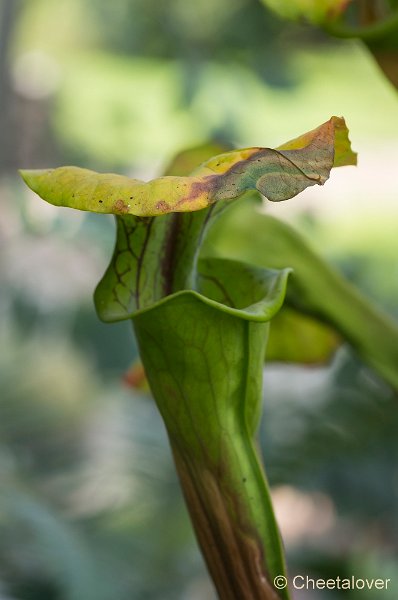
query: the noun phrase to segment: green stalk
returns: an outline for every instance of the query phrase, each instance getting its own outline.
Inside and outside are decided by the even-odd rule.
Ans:
[[[289,598],[287,590],[276,592],[272,582],[276,576],[286,574],[281,541],[273,513],[269,491],[262,465],[253,443],[261,408],[263,359],[267,337],[268,323],[253,321],[250,313],[230,314],[201,295],[177,294],[154,308],[136,315],[133,321],[142,359],[151,389],[166,426],[181,484],[199,544],[220,598],[224,600],[272,600]]]

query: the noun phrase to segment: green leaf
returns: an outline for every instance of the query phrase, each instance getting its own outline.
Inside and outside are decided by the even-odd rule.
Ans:
[[[330,19],[336,18],[346,7],[350,0],[266,0],[262,0],[265,5],[281,17],[293,20],[305,19],[315,24],[320,24]]]
[[[165,176],[146,183],[120,175],[98,173],[77,167],[62,167],[55,169],[21,171],[21,175],[29,187],[47,201],[58,206],[65,206],[94,212],[145,217],[161,215],[173,212],[190,212],[200,210],[222,200],[231,200],[250,190],[258,190],[270,200],[279,201],[291,198],[310,186],[324,184],[328,178],[336,157],[341,151],[342,132],[347,132],[343,118],[332,117],[329,121],[300,138],[300,146],[288,144],[276,150],[268,148],[251,148],[224,153],[206,162],[191,177]],[[350,165],[355,158],[346,138],[343,153]]]
[[[95,302],[98,315],[103,321],[112,322],[129,318],[136,310],[150,305],[170,293],[183,289],[196,287],[196,262],[201,242],[210,226],[226,207],[225,203],[219,203],[201,211],[164,215],[162,219],[148,218],[140,218],[132,216],[116,217],[117,229],[115,250],[110,264],[95,293]],[[197,163],[198,158],[207,159],[212,155],[215,148],[222,149],[212,144],[181,152],[168,167],[166,174],[190,172]]]
[[[305,314],[286,305],[280,310],[271,323],[266,355],[267,363],[274,361],[279,362],[289,362],[307,364],[323,364],[329,362],[342,341],[334,328],[309,315]]]
[[[219,203],[199,212],[166,215],[161,218],[140,218],[131,216],[117,217],[117,233],[114,253],[110,264],[104,276],[96,288],[94,299],[98,315],[103,321],[112,322],[131,318],[135,311],[149,306],[171,293],[186,289],[196,289],[196,263],[201,243],[209,228],[225,208],[225,203]]]
[[[202,300],[226,312],[250,320],[263,322],[271,320],[282,306],[286,291],[287,277],[291,269],[274,270],[254,267],[240,262],[218,258],[208,258],[199,260],[198,273],[198,292],[204,296]]]

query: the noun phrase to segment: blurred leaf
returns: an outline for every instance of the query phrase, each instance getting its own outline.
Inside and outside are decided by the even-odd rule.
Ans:
[[[270,331],[266,354],[267,362],[273,361],[284,362],[293,362],[311,364],[321,364],[329,361],[341,342],[341,338],[333,328],[310,316],[288,307],[284,306],[271,322]]]
[[[388,79],[398,88],[398,0],[384,0],[380,2],[373,0],[314,0],[261,0],[265,5],[282,18],[296,21],[302,19],[323,27],[328,32],[336,37],[361,39],[366,45],[375,58],[380,67]],[[354,20],[359,24],[353,25]]]
[[[383,15],[378,12],[378,8],[373,1],[367,0],[361,0],[360,5],[362,7],[361,16],[361,25],[356,36],[363,40],[387,78],[398,88],[398,4],[397,0],[389,0],[388,4],[391,9]]]
[[[74,531],[73,527],[51,511],[45,504],[10,487],[0,495],[0,507],[6,518],[5,524],[0,523],[0,530],[5,538],[10,525],[14,533],[11,543],[16,541],[21,527],[25,532],[24,536],[25,552],[30,553],[32,564],[36,564],[35,577],[53,583],[60,596],[68,600],[107,600],[120,592],[118,583],[113,590],[101,567],[96,561],[91,550],[85,546],[83,539]],[[26,530],[30,533],[30,537],[26,537]]]
[[[219,154],[227,152],[230,148],[225,145],[214,142],[210,142],[205,144],[181,151],[177,154],[166,168],[164,174],[168,176],[184,176],[189,175],[198,165],[207,161],[212,157]]]
[[[326,20],[337,17],[344,9],[351,0],[266,0],[262,0],[265,5],[281,17],[296,20],[304,18],[313,23],[318,24],[322,23]]]
[[[337,13],[328,15],[320,22],[329,33],[337,37],[346,38],[356,38],[362,40],[373,55],[383,72],[393,85],[398,86],[398,0],[385,0],[379,3],[372,0],[356,0],[356,2],[342,2],[341,10]],[[347,10],[348,4],[352,10]],[[354,21],[357,25],[351,25]]]
[[[287,265],[293,267],[293,274],[289,283],[286,304],[328,324],[333,328],[354,347],[364,361],[373,367],[394,387],[398,390],[398,326],[392,319],[370,303],[367,299],[315,252],[303,237],[286,223],[267,215],[253,212],[248,204],[241,203],[225,215],[223,220],[210,231],[207,248],[203,249],[206,254],[216,251],[230,257],[238,257],[254,264],[277,268]]]

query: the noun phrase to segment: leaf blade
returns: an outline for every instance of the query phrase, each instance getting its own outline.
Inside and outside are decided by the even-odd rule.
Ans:
[[[164,215],[173,212],[189,212],[201,210],[217,202],[236,198],[250,190],[257,190],[272,201],[283,201],[295,196],[309,186],[323,185],[328,178],[332,167],[344,164],[353,164],[354,156],[350,148],[345,120],[333,116],[329,121],[294,141],[275,149],[257,147],[224,153],[206,162],[192,176],[164,176],[148,182],[108,173],[102,174],[77,167],[62,167],[55,169],[21,171],[21,176],[30,188],[45,200],[58,206],[64,206],[93,212],[144,217]]]

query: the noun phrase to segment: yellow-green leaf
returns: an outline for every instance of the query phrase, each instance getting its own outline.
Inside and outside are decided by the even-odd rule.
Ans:
[[[205,163],[191,176],[166,176],[147,182],[114,174],[100,174],[90,170],[72,166],[54,169],[21,171],[21,175],[29,187],[45,200],[57,206],[65,206],[87,211],[120,215],[134,215],[140,217],[154,216],[175,212],[190,212],[203,209],[219,201],[237,198],[249,190],[258,190],[271,201],[281,201],[291,198],[310,186],[325,184],[334,165],[354,164],[355,154],[351,151],[344,119],[334,117],[316,129],[277,149],[255,147],[229,152],[216,156]]]

